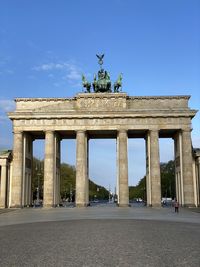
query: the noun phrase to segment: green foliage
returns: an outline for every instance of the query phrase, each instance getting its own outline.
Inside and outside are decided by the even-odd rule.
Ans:
[[[61,199],[68,199],[72,198],[72,201],[76,200],[75,199],[76,176],[76,171],[75,167],[70,165],[66,163],[61,163],[60,168],[60,193]],[[39,184],[39,195],[41,200],[43,198],[43,194],[44,172],[44,162],[36,158],[33,158],[32,179],[32,184],[33,200],[35,200],[37,196],[37,190]],[[103,199],[108,199],[109,197],[109,191],[105,189],[105,188],[101,186],[96,184],[90,180],[89,181],[89,198],[90,200],[99,199],[99,200]]]
[[[65,198],[70,198],[70,193],[73,201],[75,197],[75,182],[76,172],[75,167],[70,165],[66,163],[62,163],[60,167],[60,194],[62,199]]]
[[[162,163],[160,164],[161,176],[161,193],[162,197],[170,197],[175,198],[175,165],[174,161],[170,161],[166,163]]]
[[[103,187],[94,183],[93,181],[89,180],[89,199],[92,200],[98,199],[99,200],[104,200],[109,199],[109,191],[107,190]]]
[[[37,196],[37,188],[39,188],[39,193],[40,199],[43,199],[43,192],[44,174],[44,163],[43,161],[36,158],[33,158],[32,167],[32,184],[33,200],[35,200]]]
[[[166,163],[162,163],[160,164],[161,178],[161,196],[164,197],[170,197],[175,198],[175,164],[172,160]],[[146,176],[144,176],[139,182],[136,186],[130,186],[129,189],[129,196],[130,200],[137,198],[142,198],[140,199],[146,200]]]
[[[140,198],[144,200],[146,200],[146,176],[144,176],[138,183],[136,186],[130,186],[129,189],[129,199],[132,200],[136,198]]]

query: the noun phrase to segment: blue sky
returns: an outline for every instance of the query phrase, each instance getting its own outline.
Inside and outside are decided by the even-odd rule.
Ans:
[[[6,112],[14,108],[13,99],[17,97],[71,97],[82,91],[81,82],[81,74],[84,73],[90,81],[94,73],[98,71],[98,66],[95,54],[105,52],[104,68],[110,72],[112,81],[116,80],[119,73],[123,72],[123,90],[129,95],[191,95],[190,108],[200,109],[200,1],[178,0],[159,1],[153,0],[104,0],[100,1],[92,0],[78,1],[28,0],[0,0],[0,149],[12,147],[12,131],[11,124],[6,116]],[[90,176],[99,183],[102,179],[105,186],[114,186],[115,174],[115,140],[97,140],[90,143]],[[129,172],[130,184],[135,184],[144,174],[144,147],[143,140],[129,140]],[[63,141],[63,161],[66,157],[70,163],[74,164],[75,154],[75,141]],[[161,161],[166,161],[173,157],[173,145],[171,141],[161,140]],[[200,117],[199,112],[193,120],[193,127],[192,138],[194,147],[200,147]],[[102,174],[102,165],[106,166],[105,171]],[[98,156],[98,165],[93,158]],[[38,151],[43,149],[38,147]]]

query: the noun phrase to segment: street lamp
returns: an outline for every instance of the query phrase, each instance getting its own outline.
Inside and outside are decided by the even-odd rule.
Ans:
[[[36,162],[36,169],[35,167],[37,179],[37,185],[36,192],[37,190],[36,199],[36,204],[38,204],[39,206],[40,202],[40,183],[41,169],[42,169],[41,167],[41,163],[39,163],[39,168]]]

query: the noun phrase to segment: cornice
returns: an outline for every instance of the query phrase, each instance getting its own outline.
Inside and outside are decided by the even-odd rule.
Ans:
[[[189,95],[172,95],[168,96],[127,96],[128,101],[130,99],[136,99],[140,100],[143,99],[150,100],[155,99],[153,100],[160,99],[185,99],[189,100],[191,96]]]
[[[133,112],[122,111],[115,113],[117,112],[105,112],[93,111],[92,113],[72,112],[68,112],[66,115],[66,112],[62,112],[52,113],[42,112],[35,114],[27,112],[9,112],[8,115],[11,120],[19,120],[26,119],[24,120],[38,119],[36,120],[45,119],[49,119],[47,120],[56,119],[75,119],[96,118],[114,118],[112,119],[119,118],[151,118],[151,117],[155,118],[180,117],[184,117],[193,118],[198,110],[187,110],[179,111],[175,110],[170,112],[166,112],[166,110],[159,111],[155,110],[154,111],[150,110],[146,110],[142,112],[141,111]]]
[[[77,94],[74,98],[74,99],[87,98],[101,98],[99,99],[106,98],[121,98],[121,97],[125,98],[127,97],[127,93],[81,93]]]
[[[15,98],[15,102],[45,102],[43,101],[48,102],[58,102],[62,101],[63,102],[68,101],[72,101],[76,99],[74,98]]]
[[[76,97],[62,98],[15,98],[15,102],[58,102],[73,101],[79,98],[104,98],[106,97],[111,98],[115,97],[117,98],[122,97],[126,97],[127,100],[137,99],[139,100],[143,99],[150,100],[155,99],[153,100],[160,99],[185,99],[189,100],[191,96],[189,95],[180,95],[160,96],[127,96],[127,94],[125,93],[80,93],[75,96]]]

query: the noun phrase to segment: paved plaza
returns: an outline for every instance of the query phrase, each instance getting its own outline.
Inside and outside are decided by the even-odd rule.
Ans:
[[[43,209],[39,208],[19,209],[8,212],[1,210],[0,217],[0,266],[86,266],[90,267],[107,266],[174,266],[200,266],[200,212],[187,209],[181,209],[179,213],[175,214],[173,208],[151,208],[143,207],[119,208],[107,205],[87,208],[71,208],[73,207],[61,208]]]

